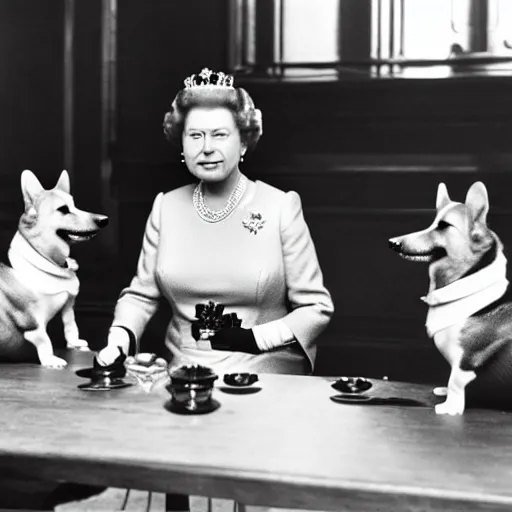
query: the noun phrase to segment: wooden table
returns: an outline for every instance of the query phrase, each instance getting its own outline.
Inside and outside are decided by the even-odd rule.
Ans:
[[[343,511],[510,511],[512,507],[512,414],[495,411],[469,410],[461,417],[436,416],[432,408],[434,400],[429,387],[401,383],[375,382],[374,392],[418,398],[428,403],[428,407],[342,405],[330,401],[332,378],[260,375],[261,392],[250,395],[229,395],[216,388],[213,396],[222,403],[218,411],[200,416],[181,416],[168,412],[163,406],[168,397],[166,391],[147,393],[137,387],[105,392],[83,392],[76,387],[84,381],[73,372],[84,365],[83,360],[61,371],[44,369],[36,365],[0,365],[0,472],[111,486],[229,498],[248,504]]]

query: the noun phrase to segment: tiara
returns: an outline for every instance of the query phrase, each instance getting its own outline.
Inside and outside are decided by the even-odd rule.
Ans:
[[[203,87],[212,86],[232,88],[233,86],[234,79],[232,75],[228,75],[222,72],[215,72],[204,67],[199,74],[193,74],[184,80],[185,88]]]

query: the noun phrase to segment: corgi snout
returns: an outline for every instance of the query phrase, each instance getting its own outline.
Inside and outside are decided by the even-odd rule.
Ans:
[[[103,228],[107,226],[109,222],[109,218],[106,216],[102,215],[98,215],[94,220],[94,221],[98,228]]]
[[[396,238],[391,238],[393,239],[389,239],[388,244],[389,244],[389,248],[395,251],[396,252],[402,252],[403,248],[402,247],[402,243]]]

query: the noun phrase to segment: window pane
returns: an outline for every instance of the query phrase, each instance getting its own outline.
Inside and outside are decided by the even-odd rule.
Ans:
[[[283,56],[283,62],[332,62],[338,60],[338,16],[339,0],[282,0],[283,4]]]
[[[490,24],[490,39],[489,37],[490,50],[495,54],[501,54],[505,55],[510,54],[512,47],[512,0],[495,0],[492,5]]]
[[[404,0],[404,10],[403,14],[404,26],[404,56],[408,59],[443,59],[448,57],[450,53],[450,46],[454,41],[455,35],[451,25],[452,4],[451,0]],[[462,22],[459,27],[463,29]]]

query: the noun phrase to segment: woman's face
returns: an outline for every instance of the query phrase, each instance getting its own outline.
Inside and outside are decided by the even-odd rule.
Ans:
[[[196,177],[207,182],[218,182],[226,180],[238,167],[239,160],[246,150],[241,141],[240,134],[231,111],[223,107],[206,108],[197,107],[190,110],[185,121],[182,139],[184,159],[189,171]]]

